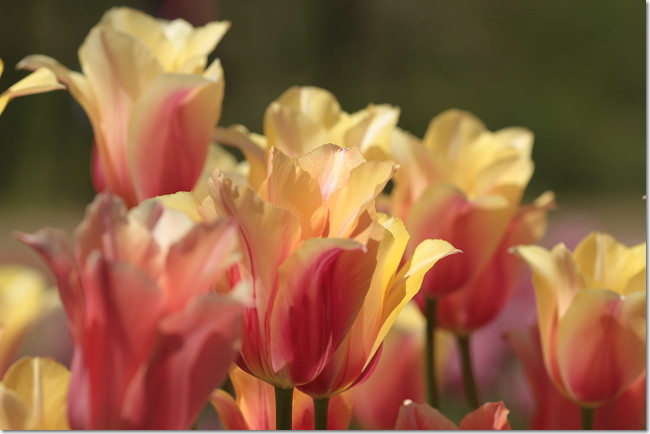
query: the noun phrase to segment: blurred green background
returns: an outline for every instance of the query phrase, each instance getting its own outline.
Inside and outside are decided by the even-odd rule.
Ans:
[[[220,125],[241,123],[260,133],[263,113],[268,104],[291,85],[317,85],[334,92],[345,111],[356,111],[371,103],[391,103],[402,108],[400,126],[421,137],[433,115],[453,106],[474,112],[493,130],[512,125],[529,127],[536,135],[534,154],[537,169],[528,190],[528,200],[548,189],[556,191],[561,210],[584,210],[612,221],[600,229],[635,227],[645,239],[645,134],[645,3],[639,0],[522,1],[518,0],[340,0],[320,1],[280,0],[272,1],[164,0],[118,1],[106,0],[27,0],[0,2],[0,54],[7,68],[0,81],[3,90],[26,74],[12,67],[27,54],[48,54],[73,69],[79,69],[76,51],[90,29],[110,6],[130,5],[162,18],[182,17],[197,25],[216,19],[230,20],[233,26],[212,55],[222,59],[226,78],[226,93]],[[57,224],[56,213],[69,211],[77,221],[93,194],[88,172],[92,133],[84,112],[65,90],[14,100],[0,118],[0,202],[3,234],[16,227],[31,230],[23,215],[43,217],[36,223]]]

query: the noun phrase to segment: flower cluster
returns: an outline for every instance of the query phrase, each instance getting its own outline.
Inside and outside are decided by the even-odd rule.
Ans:
[[[109,10],[87,36],[78,53],[82,72],[74,72],[45,55],[29,55],[17,66],[35,71],[0,95],[0,112],[13,97],[66,88],[84,109],[93,128],[92,179],[97,194],[71,237],[51,227],[15,237],[38,252],[55,277],[60,304],[39,273],[25,266],[0,265],[0,425],[1,429],[188,429],[198,424],[206,407],[224,429],[344,429],[353,426],[375,429],[510,429],[508,401],[482,402],[472,350],[480,332],[505,309],[527,266],[531,269],[538,320],[527,329],[512,330],[505,338],[522,363],[534,397],[530,428],[596,428],[642,428],[645,405],[646,285],[645,243],[629,248],[605,233],[593,232],[572,252],[561,243],[549,251],[535,244],[543,237],[556,198],[548,191],[529,203],[521,203],[533,170],[533,134],[523,127],[491,131],[471,113],[453,109],[434,116],[421,140],[398,127],[400,110],[388,104],[371,104],[356,113],[346,113],[332,93],[316,87],[291,87],[266,108],[261,135],[241,125],[218,126],[225,85],[220,62],[206,60],[231,24],[222,21],[195,28],[184,20],[162,21],[123,6]],[[44,312],[63,308],[74,352],[69,366],[44,357],[24,357],[13,363],[20,343]],[[449,400],[445,384],[457,344],[467,415],[457,424],[444,415]],[[228,151],[235,148],[245,157],[239,162]]]

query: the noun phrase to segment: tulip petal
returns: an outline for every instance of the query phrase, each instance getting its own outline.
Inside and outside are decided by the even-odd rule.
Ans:
[[[199,177],[206,159],[212,130],[219,117],[223,95],[223,80],[212,82],[198,76],[161,74],[134,105],[129,122],[127,156],[136,192],[140,200],[164,194],[174,193],[180,190],[191,190]]]
[[[23,429],[40,430],[66,430],[70,429],[67,418],[67,403],[70,374],[66,368],[53,360],[48,358],[23,358],[12,365],[5,375],[2,382],[5,387],[15,393],[17,397],[31,409],[30,413],[29,422]]]
[[[25,402],[13,391],[0,384],[0,429],[5,430],[23,430],[30,429],[29,422],[30,412]]]
[[[556,358],[556,343],[559,322],[571,304],[573,299],[581,290],[585,288],[585,284],[570,251],[562,244],[558,244],[550,251],[538,246],[519,246],[514,248],[514,252],[527,262],[532,271],[532,279],[535,289],[538,317],[540,335],[546,369],[555,385],[563,394],[567,393],[564,386]]]
[[[535,430],[561,429],[570,430],[580,429],[580,409],[576,404],[561,394],[551,381],[544,366],[544,361],[539,332],[536,324],[522,329],[513,330],[507,333],[506,339],[523,366],[524,373],[531,390],[534,401],[533,408],[529,420],[529,428]]]
[[[417,243],[426,239],[445,239],[462,251],[464,255],[459,255],[448,258],[439,266],[430,271],[425,278],[422,291],[432,296],[441,296],[461,288],[473,274],[485,266],[500,243],[512,214],[512,208],[502,196],[490,196],[471,200],[455,187],[450,184],[435,184],[424,192],[421,198],[412,208],[406,224],[412,237],[409,249],[411,253]]]
[[[264,120],[264,131],[268,141],[268,148],[276,147],[290,157],[297,157],[308,153],[320,146],[333,140],[328,133],[328,128],[333,127],[340,118],[341,114],[340,106],[332,94],[322,89],[311,87],[293,87],[288,90],[269,106],[265,113]]]
[[[538,241],[545,231],[547,224],[547,211],[555,206],[554,195],[550,192],[546,192],[530,205],[522,206],[514,217],[509,223],[500,245],[482,272],[478,273],[464,286],[459,290],[440,298],[437,304],[437,321],[439,326],[460,335],[466,335],[486,325],[498,315],[509,300],[525,264],[517,257],[511,253],[511,248],[516,245],[525,244],[532,244]]]
[[[399,116],[399,108],[388,105],[371,105],[365,109],[351,115],[350,122],[355,125],[347,130],[344,137],[344,145],[347,147],[358,147],[366,157],[371,148],[375,147],[383,153],[384,159],[388,159],[388,149],[391,134],[397,124]]]
[[[401,407],[400,407],[395,427],[396,430],[458,430],[458,427],[446,417],[438,410],[426,404],[417,404],[407,399]]]
[[[374,208],[375,199],[379,195],[398,167],[392,162],[388,161],[369,161],[364,164],[354,168],[350,172],[348,181],[335,191],[327,200],[330,211],[329,236],[340,238],[349,237],[357,228],[363,214],[369,206]]]
[[[234,399],[226,392],[220,389],[213,391],[210,397],[210,402],[216,411],[221,422],[221,427],[226,430],[248,430],[250,429],[246,422],[242,413],[238,407]]]
[[[262,291],[256,292],[256,302],[260,310],[265,311],[269,298],[276,296],[269,288],[275,288],[274,278],[279,267],[297,247],[300,241],[301,229],[298,220],[288,211],[274,206],[261,200],[254,191],[247,187],[241,187],[236,185],[230,180],[215,172],[210,182],[210,191],[211,199],[205,199],[199,212],[209,222],[215,215],[230,217],[237,223],[240,232],[241,250],[244,254],[243,262],[256,281],[253,289],[258,285],[266,289]],[[269,256],[269,251],[274,254]],[[215,207],[211,211],[210,206]]]
[[[301,385],[313,380],[322,370],[334,351],[341,343],[358,313],[368,290],[376,259],[370,246],[367,254],[364,246],[352,240],[342,239],[318,239],[312,238],[302,244],[280,268],[280,289],[273,303],[270,321],[276,327],[271,331],[273,367],[276,372],[287,370],[290,381],[286,386]]]
[[[47,293],[45,280],[39,273],[32,269],[23,266],[1,265],[0,270],[0,374],[4,373],[9,366],[22,339],[31,326],[43,312]]]
[[[171,315],[164,319],[160,326],[161,334],[147,364],[144,365],[135,378],[125,399],[123,409],[135,429],[188,429],[190,424],[196,419],[213,389],[222,382],[236,354],[241,332],[241,306],[215,295],[194,299],[186,309]],[[191,375],[173,375],[180,372],[191,372]]]
[[[168,297],[168,303],[183,306],[190,300],[196,296],[205,294],[209,292],[222,274],[237,260],[238,256],[232,253],[236,249],[237,238],[236,227],[232,224],[221,220],[208,225],[197,225],[178,242],[171,247],[166,259],[164,288]]]
[[[2,113],[6,105],[10,99],[21,96],[46,92],[64,88],[64,86],[58,83],[57,79],[53,72],[46,68],[40,68],[19,81],[0,95],[0,113]]]
[[[57,79],[66,86],[72,95],[84,109],[88,113],[94,129],[96,127],[95,123],[99,121],[99,116],[95,99],[86,77],[77,72],[71,71],[51,57],[40,55],[30,55],[21,60],[17,65],[17,69],[25,69],[34,71],[42,68],[46,68],[53,72]]]
[[[578,293],[560,323],[558,329],[557,356],[561,374],[570,396],[583,405],[596,406],[612,400],[623,392],[643,372],[646,363],[645,352],[645,335],[639,336],[635,325],[640,321],[645,322],[645,292],[633,294],[624,299],[614,291],[589,289]]]
[[[459,427],[460,430],[510,430],[510,425],[508,418],[509,411],[505,406],[503,402],[489,402],[484,404],[478,409],[470,413],[463,418]]]
[[[322,207],[322,199],[318,182],[298,166],[295,160],[290,159],[277,148],[272,148],[269,153],[269,170],[267,178],[260,187],[258,193],[261,199],[282,208],[286,209],[298,217],[301,222],[303,237],[319,237],[323,235],[328,211]]]
[[[581,271],[587,280],[587,285],[592,288],[605,288],[610,289],[620,294],[626,294],[626,288],[631,279],[641,272],[645,275],[646,262],[645,243],[629,248],[616,240],[610,235],[602,233],[592,233],[576,247],[574,254],[575,259]]]

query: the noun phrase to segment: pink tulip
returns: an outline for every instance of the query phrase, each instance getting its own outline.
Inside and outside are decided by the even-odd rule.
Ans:
[[[241,327],[241,306],[229,298],[213,293],[213,284],[236,259],[234,251],[236,236],[233,226],[222,221],[197,225],[181,213],[164,208],[156,201],[147,201],[128,213],[120,200],[108,194],[100,194],[88,208],[85,218],[76,231],[74,242],[70,243],[62,232],[52,229],[44,229],[32,235],[20,234],[19,238],[39,252],[56,276],[60,295],[68,317],[68,326],[75,344],[69,400],[70,425],[74,429],[187,429],[198,415],[212,390],[223,380],[236,353]]]

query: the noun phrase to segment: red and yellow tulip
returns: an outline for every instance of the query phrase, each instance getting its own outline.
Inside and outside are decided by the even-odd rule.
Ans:
[[[82,73],[71,71],[50,57],[39,55],[28,56],[19,63],[19,67],[30,69],[42,67],[51,70],[68,89],[88,115],[94,132],[93,179],[97,191],[107,190],[121,197],[130,208],[146,198],[192,189],[204,166],[213,129],[220,116],[224,85],[222,68],[218,60],[207,66],[207,57],[230,26],[228,22],[212,22],[196,29],[181,19],[169,22],[155,19],[139,11],[122,7],[110,9],[90,32],[78,52]]]
[[[199,213],[208,221],[215,216],[227,216],[237,222],[244,259],[229,274],[233,286],[241,277],[248,277],[253,283],[252,301],[245,313],[246,332],[241,352],[241,366],[259,378],[281,388],[303,386],[303,391],[317,397],[339,393],[354,384],[369,366],[390,326],[401,309],[416,292],[423,274],[439,259],[456,251],[449,243],[439,240],[424,242],[411,262],[399,269],[399,263],[408,238],[401,221],[375,213],[375,199],[395,170],[394,162],[366,161],[358,149],[324,145],[300,157],[291,158],[275,147],[269,152],[268,173],[258,191],[235,184],[217,173],[213,176],[210,195],[203,202]]]
[[[629,248],[605,233],[591,233],[571,252],[562,244],[558,244],[550,251],[538,246],[519,246],[514,251],[524,259],[532,270],[532,280],[535,288],[541,344],[546,370],[553,383],[562,394],[585,408],[595,407],[608,403],[620,395],[643,374],[646,364],[646,243]]]

